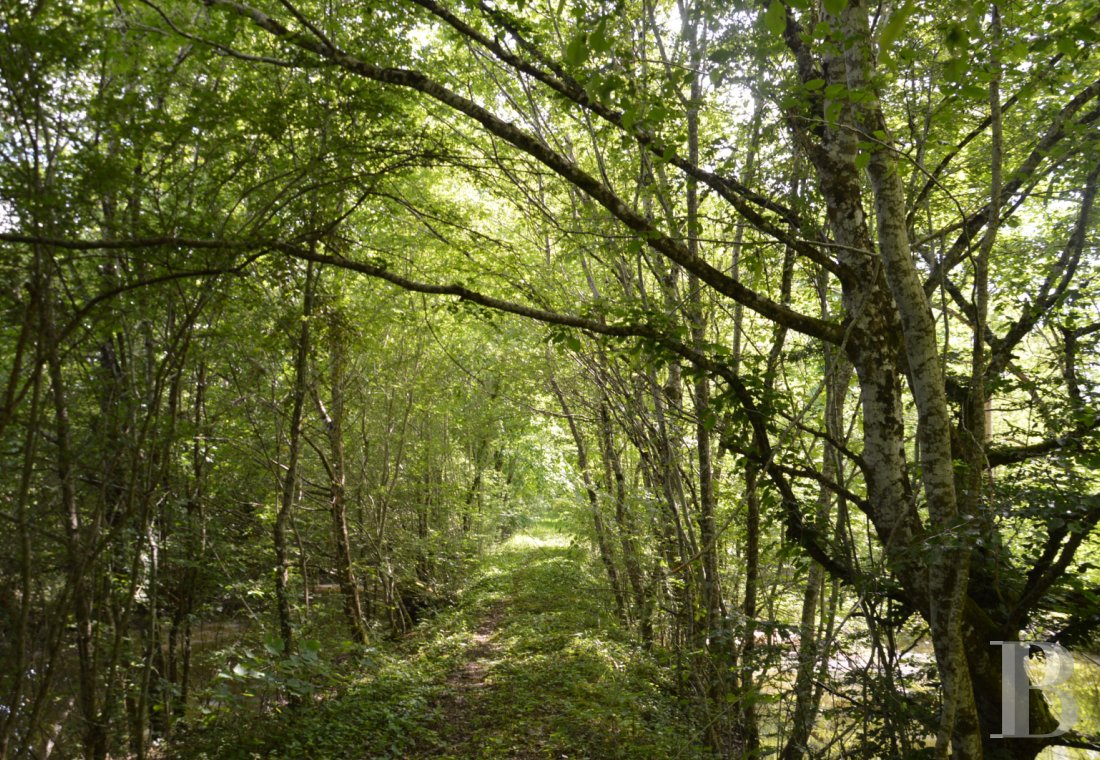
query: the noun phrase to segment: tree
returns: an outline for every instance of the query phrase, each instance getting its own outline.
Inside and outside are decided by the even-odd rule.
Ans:
[[[664,569],[683,578],[670,586],[687,637],[708,646],[734,637],[719,559],[713,445],[745,460],[736,481],[746,503],[748,565],[769,501],[807,556],[863,597],[887,598],[930,626],[942,691],[937,756],[1033,757],[1044,745],[1076,738],[990,742],[1001,716],[999,651],[987,644],[1050,626],[1063,641],[1093,633],[1098,615],[1091,586],[1065,573],[1100,521],[1092,479],[1096,453],[1095,368],[1081,364],[1098,332],[1090,243],[1095,232],[1097,67],[1083,40],[1095,40],[1095,12],[1085,2],[1014,9],[907,2],[873,8],[858,0],[772,0],[761,7],[715,4],[483,4],[463,9],[425,0],[361,11],[331,7],[210,0],[204,3],[124,3],[118,17],[127,41],[157,27],[217,75],[221,89],[168,87],[158,107],[181,123],[206,119],[194,150],[211,161],[203,208],[230,208],[223,216],[137,214],[140,223],[95,225],[7,190],[20,215],[2,240],[34,249],[210,252],[224,270],[248,255],[278,256],[356,272],[404,288],[585,332],[596,338],[590,353],[645,356],[651,366],[631,374],[620,390],[621,432],[633,440],[640,472],[669,511],[651,530]],[[264,113],[219,125],[206,107],[194,118],[175,115],[189,99],[222,97],[241,115],[252,97]],[[595,449],[577,427],[577,450],[602,451],[605,493],[615,494],[615,434],[594,430]],[[612,585],[639,584],[626,541],[619,560],[607,535],[600,544]],[[717,646],[698,673],[718,664],[700,690],[715,704],[725,700],[728,649]],[[279,151],[322,123],[338,147],[317,157]],[[169,181],[126,183],[136,212],[173,196]],[[478,498],[489,437],[474,437],[468,494]],[[750,573],[740,602],[749,651],[759,607]],[[828,378],[817,389],[789,381],[819,356]],[[1043,459],[1065,474],[1052,488],[1028,476],[1030,462]],[[150,142],[167,176],[183,176],[185,164],[170,148]],[[857,523],[876,539],[868,558],[842,537]],[[1039,731],[1054,726],[1047,704],[1033,691],[1030,723]],[[830,493],[861,511],[830,530]],[[404,171],[449,189],[415,192],[392,175]],[[384,578],[386,520],[380,513],[372,549]],[[859,402],[836,406],[847,385],[842,355],[855,374]],[[676,445],[684,422],[694,430],[695,461]],[[753,90],[757,106],[746,120],[730,113]],[[586,484],[595,517],[602,517],[598,485],[590,472]],[[88,155],[132,167],[89,139]],[[739,740],[753,747],[751,713],[742,713]],[[1005,537],[1030,531],[1033,545],[1016,552]],[[80,109],[71,104],[52,104],[65,119]],[[794,193],[804,165],[814,181]],[[51,390],[63,394],[64,377],[50,374]],[[1015,410],[1043,409],[1036,424]],[[142,83],[140,67],[119,81]],[[803,714],[814,699],[801,689]],[[219,159],[216,140],[232,147]]]
[[[353,51],[293,10],[286,24],[261,10],[224,1],[209,5],[252,22],[286,48],[378,83],[412,89],[474,120],[483,130],[546,166],[643,239],[648,246],[724,296],[785,327],[843,348],[859,377],[867,513],[884,547],[901,596],[931,624],[945,696],[937,751],[970,758],[982,755],[982,736],[995,732],[999,677],[993,652],[979,642],[998,636],[1013,638],[1031,613],[1017,609],[1021,600],[1030,607],[1032,594],[1007,604],[1013,612],[999,619],[984,612],[969,589],[986,587],[990,567],[1004,568],[1004,558],[973,558],[984,528],[974,529],[982,496],[964,492],[954,461],[978,462],[968,451],[985,448],[979,415],[965,414],[953,421],[948,394],[981,405],[981,386],[1004,368],[1011,350],[1039,320],[1031,308],[1011,319],[1005,335],[983,334],[983,318],[965,298],[952,296],[967,317],[963,323],[1000,356],[968,383],[953,382],[941,357],[937,321],[947,323],[948,313],[934,314],[928,295],[938,287],[960,293],[951,280],[969,276],[958,268],[976,235],[1024,206],[1037,178],[1048,176],[1055,162],[1043,159],[1075,145],[1081,154],[1098,86],[1078,85],[1092,68],[1086,57],[1061,54],[1064,102],[1048,119],[1045,133],[1018,160],[1005,187],[987,176],[969,178],[985,195],[953,224],[957,236],[937,266],[929,268],[912,252],[920,238],[909,221],[939,187],[930,188],[918,204],[909,203],[904,182],[915,173],[900,157],[896,110],[906,105],[900,93],[911,81],[875,59],[888,57],[908,18],[920,19],[911,5],[896,8],[876,36],[867,8],[857,2],[827,4],[824,8],[770,4],[763,14],[761,32],[782,37],[795,69],[776,72],[789,95],[782,103],[793,140],[814,167],[829,239],[823,247],[811,220],[780,202],[680,156],[674,139],[666,138],[677,106],[648,92],[616,93],[600,65],[629,71],[629,52],[616,48],[610,18],[600,15],[593,32],[585,32],[586,11],[578,6],[563,58],[548,50],[540,9],[480,9],[470,20],[432,2],[419,3],[429,19],[461,37],[521,83],[533,82],[577,108],[578,118],[598,119],[630,138],[647,161],[667,162],[729,203],[758,232],[792,247],[806,263],[827,270],[842,288],[845,319],[841,324],[801,313],[735,281],[692,250],[690,242],[650,220],[570,156],[423,71],[400,67],[403,62]],[[1084,189],[1077,228],[1064,256],[1051,261],[1051,283],[1035,299],[1044,302],[1069,286],[1089,224],[1095,173],[1079,163],[1072,168]],[[798,503],[784,495],[792,531],[836,571],[852,577],[844,558],[832,558],[807,529]],[[790,491],[787,478],[765,448],[766,422],[759,422],[754,453],[782,493]],[[915,408],[919,479],[911,481],[906,446],[905,406]],[[960,37],[987,35],[976,7],[970,24],[949,27],[946,39],[958,49]],[[924,80],[948,99],[947,113],[972,93],[948,82]],[[995,66],[1006,43],[998,31],[988,48],[995,99],[1001,83]],[[1027,741],[987,748],[987,753],[1033,753]],[[1056,36],[1073,35],[1083,22],[1075,12],[1057,29]],[[943,119],[932,114],[923,141],[939,136]],[[957,57],[944,66],[945,76],[961,80]],[[759,401],[748,396],[739,401],[749,414],[758,410]],[[1038,701],[1032,725],[1049,725]],[[1027,57],[1030,51],[1023,22],[1018,28]],[[699,14],[696,23],[724,23]],[[952,233],[929,228],[935,239]]]

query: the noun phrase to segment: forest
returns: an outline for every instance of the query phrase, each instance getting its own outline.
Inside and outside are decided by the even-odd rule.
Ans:
[[[1100,221],[1100,6],[1093,0],[274,0],[0,0],[0,760],[349,759],[1100,758]]]

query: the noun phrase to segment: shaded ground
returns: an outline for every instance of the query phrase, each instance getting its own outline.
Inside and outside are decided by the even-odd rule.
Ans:
[[[489,612],[470,639],[470,644],[462,655],[462,660],[447,676],[441,693],[433,705],[435,730],[429,751],[438,756],[439,752],[456,756],[476,756],[478,749],[475,742],[479,739],[473,729],[485,708],[482,691],[488,686],[488,674],[501,654],[500,647],[494,641],[503,610],[498,607]]]
[[[541,526],[513,538],[489,554],[456,605],[424,623],[397,648],[386,644],[343,659],[332,677],[338,685],[297,706],[248,712],[240,704],[198,730],[178,757],[229,760],[260,758],[301,758],[490,760],[496,758],[574,760],[640,760],[707,757],[693,739],[698,735],[667,689],[667,674],[616,623],[606,589],[587,552],[550,526]]]

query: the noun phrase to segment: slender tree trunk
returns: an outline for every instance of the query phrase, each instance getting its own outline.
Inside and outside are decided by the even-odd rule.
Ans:
[[[11,664],[12,685],[7,700],[7,713],[0,727],[0,760],[7,760],[12,737],[18,723],[23,716],[22,702],[26,683],[34,568],[28,509],[41,423],[40,416],[42,400],[43,374],[42,337],[35,341],[35,355],[32,373],[28,416],[23,443],[23,459],[15,505],[19,551],[19,586],[20,602],[17,617],[13,660]],[[37,321],[40,335],[47,333],[42,321],[42,312],[38,305],[44,286],[41,262],[37,260],[26,309],[28,325]],[[9,381],[9,387],[14,387],[19,364],[18,359],[11,370],[13,374]]]
[[[273,530],[273,538],[276,563],[275,586],[278,625],[283,644],[283,651],[288,654],[294,650],[293,626],[288,588],[290,569],[290,559],[287,534],[297,487],[297,475],[301,446],[303,411],[307,386],[308,360],[310,348],[310,320],[313,309],[315,278],[313,263],[309,263],[306,270],[301,325],[297,342],[292,397],[292,409],[288,434],[288,457],[284,475],[279,508]]]
[[[647,647],[653,644],[652,605],[647,590],[635,535],[636,527],[627,510],[626,499],[626,485],[621,461],[615,449],[610,416],[606,399],[600,404],[599,415],[601,449],[605,467],[605,480],[613,485],[615,504],[615,520],[619,535],[625,570],[636,610],[640,634]]]
[[[346,492],[346,468],[343,432],[345,412],[344,392],[345,384],[345,366],[343,326],[335,319],[330,327],[331,407],[330,415],[324,414],[332,455],[330,490],[330,501],[334,544],[339,582],[344,602],[344,611],[353,640],[359,643],[366,643],[363,611],[351,553],[347,517]]]
[[[184,518],[184,550],[188,563],[183,573],[179,606],[173,621],[173,635],[178,637],[181,650],[178,672],[172,680],[179,685],[179,696],[175,703],[174,717],[178,720],[185,716],[191,690],[192,624],[197,593],[195,586],[199,577],[198,570],[206,555],[206,535],[204,505],[207,471],[206,465],[209,455],[206,403],[207,363],[201,360],[197,370],[194,404],[192,414],[196,433],[190,447],[191,473]]]
[[[86,538],[76,497],[70,436],[69,408],[51,301],[52,293],[47,284],[42,296],[43,322],[48,372],[50,380],[55,419],[55,466],[60,487],[61,505],[64,515],[67,554],[66,565],[75,621],[78,672],[77,676],[79,713],[83,722],[81,733],[86,760],[105,760],[108,752],[107,726],[100,721],[92,596],[87,574],[87,559],[84,548]]]
[[[625,599],[621,582],[605,524],[601,512],[599,495],[590,471],[585,443],[564,395],[556,382],[551,378],[550,384],[566,419],[577,450],[578,466],[590,507],[598,550],[614,596],[617,616],[625,624],[627,620]]]
[[[759,574],[760,510],[757,466],[747,461],[745,467],[745,504],[746,508],[744,572],[745,584],[741,610],[744,621],[744,627],[739,655],[740,675],[739,683],[740,699],[739,707],[740,715],[739,726],[742,754],[750,757],[759,751],[759,731],[755,707],[755,629],[758,612],[757,602]]]
[[[474,475],[468,488],[461,515],[462,533],[465,538],[473,531],[473,519],[475,507],[479,500],[482,487],[484,453],[488,445],[488,441],[482,438],[476,445],[474,455]]]
[[[781,760],[796,760],[810,755],[809,739],[817,714],[818,702],[813,681],[823,655],[822,644],[828,644],[818,639],[818,608],[824,588],[824,569],[819,563],[811,561],[802,602],[797,670],[794,685],[795,704],[791,719],[792,730],[781,753]],[[823,444],[821,475],[825,480],[842,484],[843,474],[839,453],[830,441],[843,441],[843,406],[850,380],[851,368],[837,350],[827,349],[825,364],[825,427],[828,438]],[[819,487],[815,523],[818,530],[824,533],[829,522],[834,493],[824,484]]]

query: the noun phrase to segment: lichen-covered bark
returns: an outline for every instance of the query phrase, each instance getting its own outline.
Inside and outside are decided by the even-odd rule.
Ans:
[[[932,531],[924,545],[928,590],[927,611],[942,682],[944,704],[937,744],[937,756],[968,758],[981,758],[982,745],[961,627],[962,613],[967,591],[969,549],[956,497],[951,441],[951,422],[937,344],[935,321],[911,253],[906,222],[906,201],[894,154],[887,145],[871,152],[868,170],[874,201],[878,252],[899,319],[904,342],[909,384],[917,411],[917,431],[923,491]],[[841,17],[852,42],[846,49],[844,59],[848,90],[864,96],[852,121],[865,133],[886,134],[886,124],[874,92],[871,74],[870,34],[866,10],[860,2],[852,2]]]

